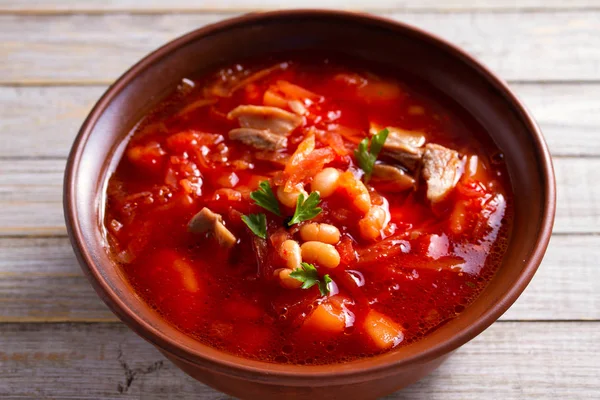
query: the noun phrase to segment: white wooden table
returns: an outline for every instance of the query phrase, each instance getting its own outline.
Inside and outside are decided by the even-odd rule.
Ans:
[[[303,0],[199,0],[139,1],[0,0],[0,399],[30,398],[151,399],[227,398],[187,377],[116,319],[95,294],[79,270],[66,236],[61,207],[62,174],[68,149],[85,115],[106,87],[129,66],[156,47],[192,29],[243,12],[267,8],[325,6],[333,8],[366,9],[431,30],[472,52],[509,82],[538,118],[553,153],[558,184],[558,210],[554,232],[546,258],[529,288],[502,319],[458,352],[433,375],[389,398],[428,399],[600,399],[600,151],[600,0]]]

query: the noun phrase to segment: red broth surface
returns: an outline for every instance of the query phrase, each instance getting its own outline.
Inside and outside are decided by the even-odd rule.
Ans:
[[[203,343],[244,357],[277,363],[320,364],[341,362],[371,356],[416,341],[465,310],[490,280],[501,262],[510,229],[510,187],[502,156],[475,120],[449,99],[410,76],[398,76],[367,67],[355,61],[312,57],[293,57],[268,63],[249,62],[230,66],[196,80],[184,80],[174,93],[139,123],[108,186],[105,222],[111,250],[137,294],[174,326]],[[240,127],[240,120],[227,114],[241,105],[278,107],[299,124],[281,136],[287,141],[276,150],[262,148],[230,138],[230,131]],[[384,145],[376,163],[398,169],[402,179],[366,179],[354,152],[360,141],[383,128],[421,141],[415,144],[418,154],[409,163],[390,156]],[[433,143],[457,152],[451,189],[434,201],[429,197],[424,148]],[[335,168],[332,193],[320,197],[321,214],[288,227],[299,191],[314,192],[314,178],[326,168]],[[303,283],[289,275],[296,268],[281,245],[288,239],[302,246],[301,256],[316,268],[317,278],[324,284],[325,274],[331,279],[323,295],[317,286],[298,288]],[[340,239],[305,255],[302,226],[316,223],[334,225]],[[222,218],[220,223],[235,239],[221,242],[213,224],[206,232],[189,232],[189,221],[205,207]],[[277,199],[285,195],[293,197],[289,207],[278,201],[281,217],[259,206],[250,197],[261,182],[268,182]],[[266,216],[266,240],[256,236],[244,223],[241,216],[262,213]],[[333,247],[340,264],[331,269],[324,257]],[[271,114],[261,115],[249,125],[272,121]],[[415,181],[406,188],[406,177]],[[386,144],[391,143],[393,132],[389,133]]]

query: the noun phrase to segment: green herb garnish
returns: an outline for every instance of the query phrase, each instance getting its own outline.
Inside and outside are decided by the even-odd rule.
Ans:
[[[257,205],[281,217],[281,214],[278,201],[273,192],[268,181],[263,181],[259,183],[259,189],[251,192],[250,197]]]
[[[291,277],[299,281],[303,282],[302,289],[308,289],[316,285],[317,285],[322,296],[328,295],[330,292],[328,285],[329,283],[333,282],[328,274],[324,275],[322,282],[319,278],[317,270],[315,266],[305,262],[301,262],[301,268],[298,268],[291,273],[290,274]]]
[[[266,218],[265,214],[262,213],[258,214],[242,215],[242,220],[255,235],[261,238],[266,239]]]
[[[354,153],[360,167],[365,172],[365,183],[370,180],[372,172],[376,159],[383,147],[389,133],[388,129],[386,128],[372,136],[371,140],[364,138],[359,144],[358,148]]]
[[[304,201],[304,194],[302,193],[299,194],[297,199],[296,208],[293,216],[289,222],[288,221],[288,226],[307,220],[311,219],[318,215],[323,210],[319,207],[317,207],[320,201],[320,197],[319,193],[315,191],[310,194]]]
[[[327,295],[330,293],[329,284],[330,283],[334,281],[330,278],[329,274],[325,274],[323,277],[323,282],[319,281],[318,284],[319,289],[321,293],[322,296]]]

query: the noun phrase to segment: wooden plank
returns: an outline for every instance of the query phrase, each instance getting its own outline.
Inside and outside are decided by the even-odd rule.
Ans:
[[[0,322],[80,322],[117,321],[117,319],[100,300],[83,275],[76,261],[67,238],[0,238],[0,252],[3,256],[0,260]],[[600,320],[600,280],[596,279],[597,261],[600,257],[600,236],[553,236],[546,257],[534,279],[523,295],[501,319],[506,320],[525,321],[532,320]]]
[[[0,129],[6,138],[0,147],[0,157],[66,157],[77,131],[91,108],[107,87],[95,86],[53,87],[0,87]],[[517,84],[510,84],[514,90],[526,103],[538,120],[554,156],[600,156],[600,141],[596,140],[597,133],[600,129],[600,84]]]
[[[557,210],[554,228],[554,232],[567,233],[590,232],[600,233],[600,187],[597,183],[600,164],[600,159],[595,158],[591,159],[580,158],[568,159],[555,158],[554,165],[556,175],[557,197]]]
[[[121,324],[33,324],[5,324],[0,327],[0,377],[0,397],[5,399],[30,398],[123,399],[230,399],[225,396],[195,381],[176,368],[148,343],[142,340]],[[508,400],[517,399],[561,399],[568,398],[587,399],[596,398],[599,391],[598,370],[600,323],[571,322],[567,323],[497,323],[457,352],[429,377],[387,398],[391,400],[403,398],[437,400],[496,398]]]
[[[96,0],[81,1],[63,0],[37,0],[24,2],[17,0],[0,0],[0,12],[37,13],[84,12],[133,12],[156,13],[183,11],[249,11],[273,9],[298,8],[315,8],[383,10],[398,10],[405,9],[409,10],[444,11],[471,10],[531,10],[578,9],[598,8],[597,0],[572,0],[568,2],[561,0],[480,0],[476,1],[468,0],[449,0],[442,2],[435,0],[380,0],[372,4],[366,3],[362,0],[252,0],[203,0],[199,1],[189,0],[174,0],[167,3],[160,0],[152,0],[141,2],[133,0],[108,1]]]
[[[600,257],[600,236],[594,235],[579,235],[565,236],[560,235],[552,237],[544,259],[532,281],[525,291],[510,309],[503,315],[502,320],[600,320],[600,282],[597,278],[597,264]]]
[[[0,238],[0,252],[3,256],[0,262],[0,322],[33,322],[82,321],[88,322],[109,321],[118,321],[114,315],[97,296],[79,267],[67,238],[45,238]]]
[[[33,234],[65,234],[65,230],[62,209],[62,183],[65,164],[64,160],[45,159],[19,160],[0,160],[0,235]]]
[[[75,137],[83,121],[95,103],[106,89],[105,85],[98,88],[97,86],[85,87],[0,87],[0,129],[3,133],[1,140],[0,157],[55,157],[66,158]]]
[[[0,159],[0,236],[36,234],[49,235],[64,235],[65,231],[62,210],[62,181],[65,161],[58,159]],[[600,169],[600,158],[554,158],[557,181],[558,207],[554,231],[560,233],[600,233],[600,188],[597,184],[597,176]]]
[[[100,15],[0,15],[0,24],[3,28],[0,32],[0,57],[8,62],[0,63],[0,83],[34,84],[39,83],[109,83],[137,60],[163,43],[195,28],[235,15],[231,14],[201,13],[203,14],[134,15],[128,14]],[[600,80],[600,27],[597,23],[600,10],[534,13],[507,12],[503,13],[483,12],[465,12],[440,15],[432,12],[390,12],[383,15],[413,24],[436,33],[461,46],[475,55],[506,79],[523,81],[558,80]]]
[[[553,156],[595,156],[600,155],[600,140],[598,140],[598,132],[600,128],[600,84],[510,84],[511,89],[523,100],[538,122],[548,143]]]

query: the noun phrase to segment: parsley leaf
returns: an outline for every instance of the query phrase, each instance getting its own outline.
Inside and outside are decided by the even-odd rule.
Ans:
[[[324,281],[320,281],[316,267],[314,265],[304,262],[301,263],[301,268],[298,268],[291,273],[290,274],[291,277],[299,281],[303,282],[302,289],[308,289],[316,285],[317,285],[322,296],[328,295],[330,291],[328,285],[332,280],[328,274],[324,275],[323,280]]]
[[[373,167],[378,156],[381,151],[388,136],[389,132],[387,128],[386,128],[372,136],[370,142],[368,138],[364,138],[359,144],[358,148],[354,153],[360,167],[365,172],[365,182],[368,182],[371,177]]]
[[[300,193],[297,199],[296,208],[292,219],[288,222],[288,226],[307,220],[311,219],[318,215],[323,210],[319,207],[317,207],[320,201],[320,197],[319,193],[315,191],[310,194],[304,201],[304,194]]]
[[[258,214],[243,215],[241,218],[242,220],[255,235],[261,238],[266,239],[266,218],[265,214],[262,213]]]
[[[262,181],[259,185],[259,189],[258,189],[250,194],[250,198],[259,206],[281,217],[281,214],[278,201],[273,192],[268,181]]]
[[[328,274],[323,275],[323,279],[322,283],[321,281],[317,282],[321,295],[324,296],[330,293],[330,292],[328,284],[332,282],[334,282],[333,281]]]

